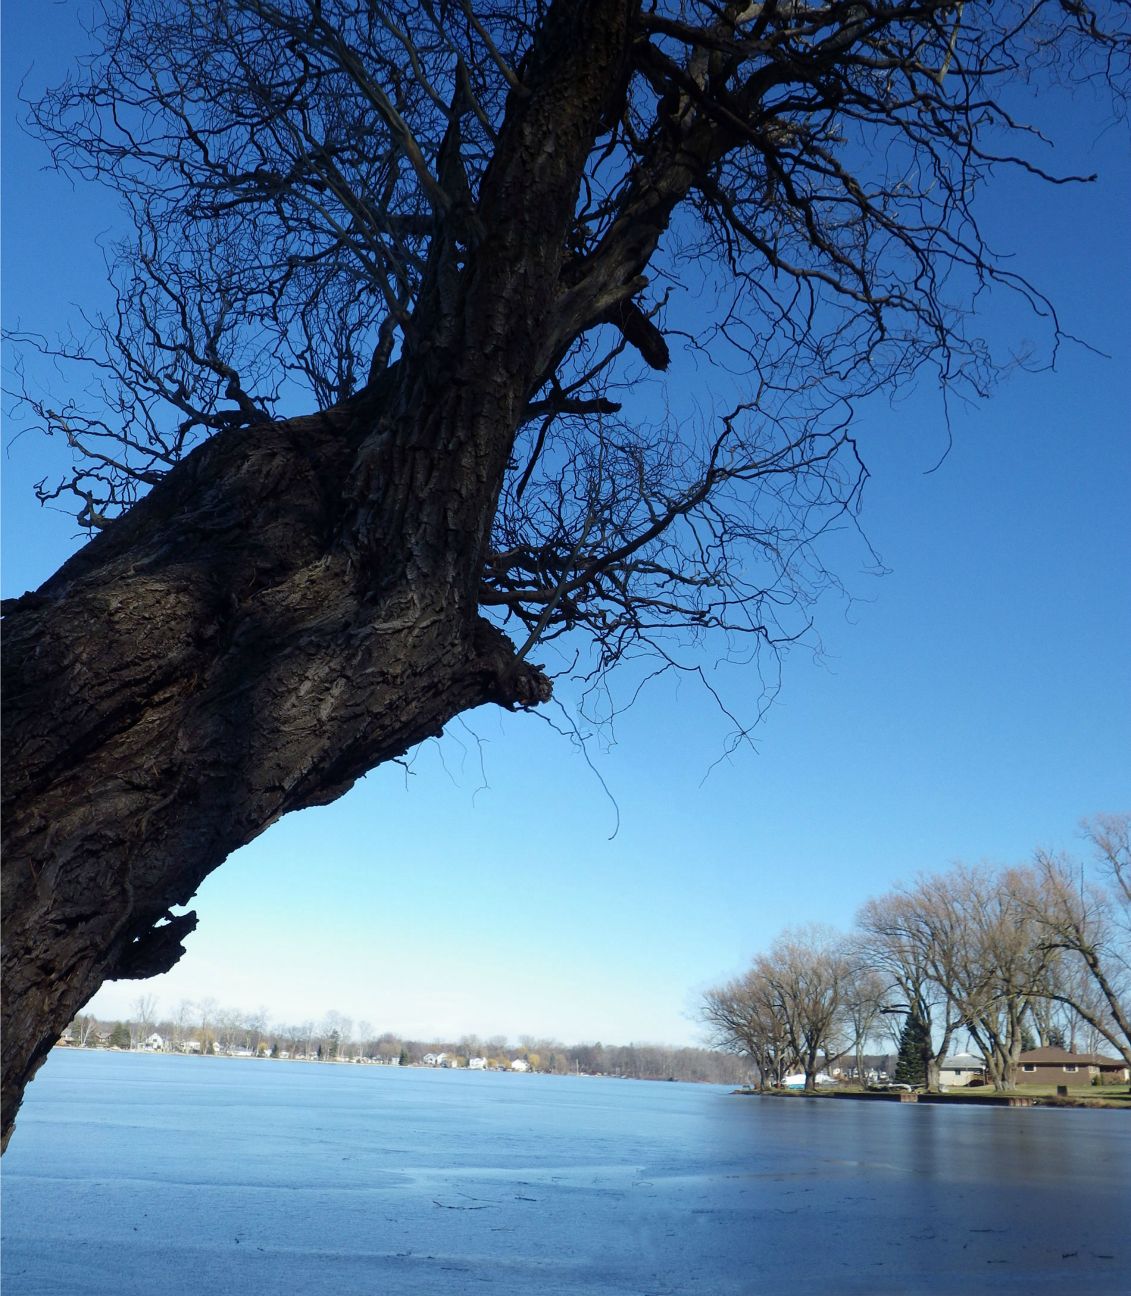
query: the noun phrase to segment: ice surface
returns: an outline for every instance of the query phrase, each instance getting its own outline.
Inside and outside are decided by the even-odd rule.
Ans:
[[[713,1087],[594,1079],[57,1050],[29,1091],[4,1167],[3,1296],[260,1293],[284,1288],[310,1296],[396,1293],[411,1296],[498,1290],[585,1296],[768,1293],[963,1293],[1050,1290],[1081,1281],[1131,1292],[1131,1249],[1126,1224],[1131,1193],[1131,1126],[1122,1112],[983,1109],[735,1097]]]

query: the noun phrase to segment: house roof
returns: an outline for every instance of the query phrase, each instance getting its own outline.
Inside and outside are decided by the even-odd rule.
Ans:
[[[952,1070],[984,1070],[986,1065],[983,1058],[969,1053],[965,1053],[946,1058],[940,1065],[941,1069]]]
[[[1057,1047],[1050,1046],[1024,1052],[1020,1056],[1020,1064],[1064,1065],[1068,1064],[1102,1066],[1126,1066],[1122,1059],[1109,1057],[1094,1053],[1076,1053]]]

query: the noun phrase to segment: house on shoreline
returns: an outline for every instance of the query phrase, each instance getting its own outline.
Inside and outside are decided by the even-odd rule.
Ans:
[[[1015,1080],[1016,1086],[1033,1085],[1062,1085],[1082,1087],[1090,1085],[1098,1079],[1099,1084],[1126,1083],[1131,1077],[1128,1066],[1123,1060],[1092,1053],[1079,1054],[1057,1047],[1043,1047],[1020,1054]]]
[[[986,1066],[983,1057],[967,1053],[946,1057],[939,1066],[939,1086],[944,1089],[986,1084]]]

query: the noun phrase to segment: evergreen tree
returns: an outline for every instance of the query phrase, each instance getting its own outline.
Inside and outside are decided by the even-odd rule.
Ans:
[[[928,1079],[927,1062],[931,1049],[929,1026],[913,1013],[909,1013],[902,1029],[894,1077],[896,1083],[909,1085],[915,1088],[926,1088]]]
[[[125,1024],[119,1022],[115,1024],[109,1038],[109,1047],[128,1050],[131,1046],[131,1041],[129,1029]]]

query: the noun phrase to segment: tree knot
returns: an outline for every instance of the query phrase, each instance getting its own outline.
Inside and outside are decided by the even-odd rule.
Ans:
[[[552,682],[540,665],[519,658],[512,642],[504,633],[481,617],[476,624],[476,655],[488,675],[488,700],[510,709],[533,707],[550,700],[553,689]]]

